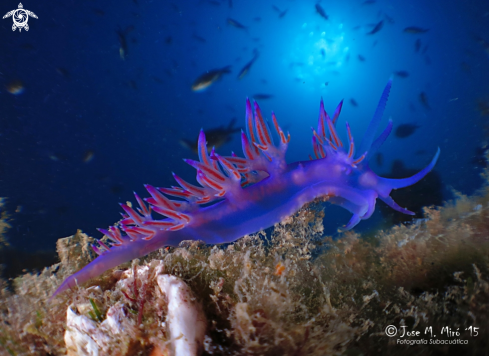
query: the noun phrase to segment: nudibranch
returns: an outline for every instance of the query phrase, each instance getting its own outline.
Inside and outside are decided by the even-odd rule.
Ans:
[[[439,149],[429,165],[412,177],[403,179],[388,179],[377,176],[367,164],[392,131],[391,119],[383,132],[375,138],[386,104],[392,83],[389,79],[357,154],[349,126],[346,122],[348,144],[344,145],[337,133],[335,125],[342,108],[342,101],[337,107],[332,118],[326,112],[321,99],[317,130],[313,130],[312,142],[315,159],[287,164],[285,158],[290,136],[283,133],[273,112],[271,118],[279,143],[275,144],[268,123],[264,119],[257,103],[252,104],[246,99],[246,133],[242,132],[241,136],[244,158],[235,155],[221,156],[212,149],[208,153],[204,131],[200,132],[198,147],[199,161],[185,159],[186,163],[197,169],[196,179],[199,185],[191,184],[174,174],[174,178],[179,185],[168,188],[157,188],[150,185],[144,185],[150,196],[143,200],[135,193],[138,209],[125,204],[120,204],[125,213],[121,221],[105,230],[99,229],[107,238],[93,247],[98,257],[62,283],[53,296],[87,281],[120,264],[142,256],[166,246],[177,246],[182,240],[201,240],[209,244],[228,243],[276,224],[298,211],[303,205],[318,198],[327,197],[329,202],[343,207],[354,214],[343,229],[351,229],[361,221],[370,217],[374,211],[377,197],[395,210],[408,214],[415,214],[397,205],[389,195],[392,190],[406,187],[416,183],[431,171],[439,157]]]

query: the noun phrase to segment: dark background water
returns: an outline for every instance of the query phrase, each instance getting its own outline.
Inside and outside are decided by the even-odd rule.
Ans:
[[[29,19],[29,31],[12,31],[12,18],[0,20],[0,196],[8,197],[7,209],[13,216],[7,238],[18,253],[35,253],[40,250],[54,251],[56,239],[73,234],[77,228],[99,238],[96,227],[107,227],[120,218],[118,203],[133,199],[133,190],[145,196],[143,183],[166,187],[174,184],[171,171],[193,182],[195,171],[181,160],[195,157],[194,153],[180,146],[179,139],[195,140],[200,128],[209,129],[228,124],[235,117],[239,127],[243,124],[245,99],[258,93],[271,94],[274,98],[258,101],[267,116],[273,109],[282,126],[290,131],[292,137],[287,161],[305,160],[312,153],[310,127],[316,125],[320,97],[324,98],[326,110],[331,113],[341,99],[346,99],[337,129],[345,138],[344,121],[349,122],[356,140],[360,142],[385,84],[394,71],[408,71],[407,79],[396,76],[381,127],[392,117],[395,131],[400,124],[414,124],[420,127],[408,137],[400,138],[393,133],[381,149],[383,160],[373,160],[371,166],[378,174],[390,174],[394,160],[402,160],[405,170],[425,166],[440,146],[442,155],[435,168],[442,180],[424,190],[429,204],[431,191],[439,189],[448,200],[453,189],[469,194],[480,188],[482,163],[477,157],[477,148],[485,143],[486,124],[480,102],[489,101],[489,48],[489,2],[485,1],[354,1],[318,2],[330,17],[327,21],[316,12],[316,1],[295,0],[255,1],[159,1],[129,0],[125,1],[27,1],[22,4],[39,17]],[[231,65],[231,72],[202,92],[193,92],[190,87],[196,78],[207,71]],[[348,214],[333,208],[327,212],[327,226],[330,233],[349,219]],[[220,153],[241,152],[239,135],[235,134],[230,142],[219,148]],[[238,80],[238,73],[257,51],[260,55],[247,75]],[[383,218],[378,212],[371,220],[357,226],[360,231],[381,222]],[[1,1],[0,15],[17,8],[17,1]],[[7,90],[15,80],[21,81],[24,92],[15,96]],[[127,50],[122,60],[117,30],[126,38]],[[425,33],[413,34],[402,31],[411,25],[430,30]],[[228,17],[246,26],[246,30],[230,26]],[[369,34],[381,20],[382,28],[376,34]],[[425,94],[429,108],[419,100],[421,92]]]

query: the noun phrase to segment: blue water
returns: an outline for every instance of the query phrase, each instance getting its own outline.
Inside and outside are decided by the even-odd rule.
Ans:
[[[108,227],[120,218],[118,202],[133,201],[133,190],[147,197],[142,184],[173,186],[172,171],[193,182],[195,171],[181,160],[196,156],[178,143],[180,138],[195,139],[200,128],[208,129],[227,124],[236,116],[238,126],[243,126],[245,98],[258,93],[273,94],[273,99],[258,101],[267,117],[273,109],[281,125],[289,130],[292,137],[287,157],[289,161],[304,160],[312,153],[310,126],[316,126],[320,98],[324,98],[326,110],[331,114],[341,99],[346,99],[337,129],[345,139],[344,121],[348,121],[359,144],[387,81],[394,71],[409,71],[409,78],[395,77],[382,125],[392,118],[395,130],[401,124],[417,124],[421,127],[409,137],[397,138],[393,132],[382,148],[383,163],[380,167],[374,159],[371,166],[378,174],[390,173],[393,160],[401,159],[407,168],[420,168],[428,163],[439,146],[442,153],[435,170],[441,175],[445,200],[452,198],[452,188],[469,195],[481,186],[481,167],[473,163],[476,148],[484,144],[486,120],[477,109],[477,100],[489,97],[489,54],[474,36],[479,36],[489,43],[489,1],[377,1],[371,5],[356,1],[319,2],[330,18],[326,20],[316,12],[315,1],[242,1],[128,1],[27,1],[22,4],[39,17],[29,19],[29,31],[12,31],[12,18],[0,20],[0,196],[8,197],[8,209],[12,214],[12,226],[7,235],[10,243],[20,251],[54,250],[56,239],[73,234],[77,228],[99,238],[96,227]],[[205,71],[232,65],[232,71],[203,92],[193,92],[190,85]],[[332,232],[350,218],[333,210],[328,216],[328,227]],[[218,150],[223,154],[241,153],[239,134]],[[252,59],[254,49],[260,55],[243,80],[236,79],[241,68]],[[22,81],[25,91],[17,96],[8,92],[7,87],[14,80]],[[118,29],[126,35],[127,51],[124,61],[119,52]],[[1,15],[17,8],[17,2],[5,0],[0,5]],[[426,34],[410,34],[402,32],[408,25],[429,29]],[[248,27],[247,31],[228,25],[229,17]],[[427,109],[418,99],[421,92],[425,93],[431,109]],[[368,34],[381,19],[384,24],[378,33]],[[287,13],[281,18],[273,6]],[[420,51],[414,51],[417,39],[421,44]],[[358,228],[364,229],[370,225],[363,221]],[[85,162],[88,152],[93,152],[93,158]],[[383,219],[377,212],[372,221]],[[352,97],[359,105],[350,104]]]

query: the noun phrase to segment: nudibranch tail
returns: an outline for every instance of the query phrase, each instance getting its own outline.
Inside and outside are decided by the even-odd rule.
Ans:
[[[374,213],[377,197],[394,209],[409,215],[413,213],[394,202],[390,196],[391,190],[402,188],[416,183],[432,170],[439,156],[439,150],[429,165],[412,177],[403,179],[390,179],[379,177],[369,168],[368,161],[386,140],[392,130],[392,120],[375,140],[375,136],[383,114],[392,84],[389,79],[361,144],[358,150],[349,126],[346,122],[347,144],[343,143],[337,131],[336,125],[343,106],[342,100],[336,108],[332,119],[327,113],[321,98],[317,129],[313,129],[312,143],[315,159],[287,164],[285,158],[290,138],[289,134],[285,135],[273,112],[271,125],[266,121],[258,104],[246,98],[246,132],[241,131],[241,140],[244,157],[239,157],[233,153],[229,156],[218,155],[213,148],[209,153],[204,130],[200,132],[198,142],[198,161],[187,159],[183,160],[196,170],[196,184],[192,184],[173,173],[174,178],[178,185],[160,189],[146,183],[145,187],[150,197],[142,199],[135,193],[138,208],[129,204],[121,204],[123,211],[122,220],[107,229],[99,229],[105,236],[93,248],[98,257],[62,283],[52,297],[87,281],[120,264],[142,256],[166,246],[177,246],[182,240],[199,240],[212,244],[232,242],[245,235],[270,227],[298,211],[304,204],[321,197],[350,211],[353,215],[344,228],[351,229],[362,220],[367,219]],[[273,138],[275,134],[279,139],[276,144]]]

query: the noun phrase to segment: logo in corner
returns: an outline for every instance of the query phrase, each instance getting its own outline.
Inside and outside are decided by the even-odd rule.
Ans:
[[[29,16],[38,19],[37,15],[36,15],[32,12],[28,10],[23,9],[23,4],[19,2],[18,9],[10,11],[5,16],[4,14],[3,19],[12,16],[13,20],[12,32],[13,31],[14,31],[18,28],[20,33],[23,27],[27,32],[29,30],[28,21]]]

